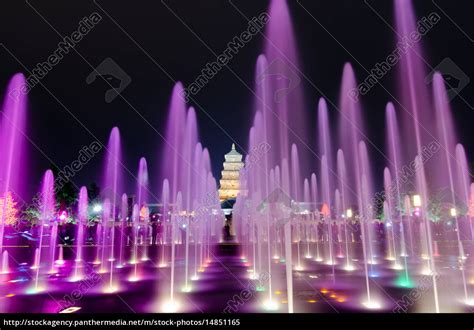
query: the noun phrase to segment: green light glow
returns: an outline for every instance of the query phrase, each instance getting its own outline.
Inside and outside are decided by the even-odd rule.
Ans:
[[[412,280],[409,276],[407,272],[401,272],[400,274],[395,281],[395,283],[398,287],[409,288],[413,288],[414,286],[414,284]]]

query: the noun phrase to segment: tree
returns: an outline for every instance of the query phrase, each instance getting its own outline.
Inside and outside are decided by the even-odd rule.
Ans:
[[[59,204],[64,205],[68,207],[72,205],[76,202],[77,198],[78,190],[74,184],[71,180],[71,178],[67,178],[67,181],[63,182],[62,180],[58,180],[61,171],[58,167],[53,164],[52,163],[50,167],[53,172],[55,179],[55,183],[54,187],[56,200]]]
[[[17,204],[14,200],[12,195],[10,191],[6,193],[6,198],[0,198],[0,219],[5,219],[3,220],[5,224],[6,225],[15,225],[18,220],[18,215]],[[4,217],[3,213],[5,209],[5,215]]]
[[[100,193],[100,189],[96,183],[94,181],[87,186],[88,197],[89,201],[93,201],[97,199],[99,197]]]
[[[31,226],[36,226],[39,222],[39,221],[41,214],[41,207],[42,203],[41,198],[41,194],[37,193],[32,199],[32,202],[24,207],[22,211],[22,217],[23,221],[27,223]]]

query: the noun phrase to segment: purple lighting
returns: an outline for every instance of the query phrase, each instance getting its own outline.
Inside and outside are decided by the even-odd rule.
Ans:
[[[399,101],[389,93],[381,102],[372,102],[369,95],[352,95],[362,81],[360,63],[350,63],[334,55],[338,68],[325,88],[306,89],[313,66],[318,69],[326,64],[311,60],[303,66],[292,20],[293,5],[284,0],[270,0],[261,49],[256,49],[245,68],[251,72],[241,80],[249,82],[248,107],[225,122],[210,120],[200,99],[185,101],[186,87],[177,81],[156,95],[167,97],[166,119],[154,128],[155,140],[129,123],[96,134],[101,153],[87,165],[98,183],[82,182],[87,173],[75,172],[67,178],[57,164],[45,171],[40,184],[32,174],[46,160],[28,161],[27,142],[40,148],[29,136],[42,126],[27,129],[27,104],[24,75],[15,73],[6,87],[0,122],[0,312],[45,313],[165,313],[279,312],[286,313],[343,312],[469,312],[474,302],[474,191],[470,144],[462,144],[447,83],[439,71],[430,76],[426,73],[421,39],[403,53],[396,67],[395,93]],[[400,42],[418,26],[411,0],[394,0],[394,43]],[[228,125],[237,119],[245,124],[244,141],[235,141],[237,134]],[[219,142],[229,152],[220,156],[212,147]],[[211,135],[209,123],[218,127],[223,135]],[[221,180],[217,180],[212,162],[218,162]],[[76,137],[60,142],[74,144]],[[234,105],[230,98],[222,106]],[[38,193],[27,197],[28,189]],[[419,294],[409,305],[405,301]],[[326,96],[321,91],[331,87]]]

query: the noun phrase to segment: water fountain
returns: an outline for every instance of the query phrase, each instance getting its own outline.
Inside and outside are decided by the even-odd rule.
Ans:
[[[2,160],[0,163],[0,193],[3,199],[7,200],[7,195],[11,193],[20,199],[25,197],[21,180],[28,180],[27,171],[25,166],[26,160],[25,130],[26,126],[26,114],[27,100],[25,94],[20,92],[26,85],[24,74],[18,73],[13,76],[10,81],[7,88],[0,119],[0,150],[2,150]],[[4,201],[0,221],[0,253],[3,253],[3,243],[5,234],[5,230],[7,211],[7,203]]]
[[[28,293],[42,293],[48,286],[62,292],[97,275],[100,288],[91,287],[84,295],[85,300],[105,294],[111,302],[119,291],[152,295],[156,301],[147,311],[177,312],[192,309],[184,300],[214,292],[225,284],[219,271],[238,262],[234,276],[239,281],[249,281],[255,288],[255,302],[248,305],[246,311],[322,311],[323,300],[346,311],[391,310],[395,304],[380,293],[386,289],[401,299],[424,278],[428,278],[433,290],[411,307],[409,311],[465,311],[465,305],[472,305],[472,271],[474,184],[469,174],[468,154],[458,140],[442,74],[434,73],[431,92],[424,81],[421,43],[414,44],[400,60],[400,99],[387,103],[385,109],[385,148],[373,145],[369,137],[367,110],[362,101],[351,97],[351,92],[358,87],[355,68],[349,63],[344,63],[337,104],[321,97],[317,102],[317,134],[307,134],[311,124],[304,100],[301,68],[289,11],[285,0],[272,0],[269,9],[270,20],[265,31],[263,53],[256,58],[252,118],[244,167],[239,175],[241,192],[234,204],[232,216],[232,238],[220,235],[224,220],[208,150],[200,142],[196,110],[185,103],[183,85],[177,82],[172,90],[158,171],[149,168],[145,157],[140,158],[134,186],[130,192],[125,183],[126,158],[122,156],[121,136],[117,126],[112,129],[107,145],[100,194],[96,201],[89,198],[87,188],[81,187],[76,204],[67,209],[61,206],[57,215],[53,174],[49,169],[44,175],[38,209],[37,246],[31,248],[27,265],[34,275]],[[23,194],[19,176],[25,176],[22,133],[25,123],[25,96],[21,94],[5,99],[0,126],[2,161],[0,168],[0,193],[4,196],[11,192],[15,198]],[[21,266],[13,265],[12,248],[4,244],[8,202],[3,202],[0,226],[1,273],[18,280]],[[400,40],[417,27],[411,1],[395,0],[396,40]],[[6,90],[9,95],[25,83],[23,75],[13,77]],[[299,299],[307,284],[325,299]],[[74,247],[62,243],[63,230],[73,226]],[[442,187],[449,192],[441,197],[441,211],[434,210],[435,196]],[[272,146],[257,159],[249,153],[263,145]],[[375,152],[384,153],[381,169],[375,160]],[[225,248],[235,252],[236,256],[219,255]],[[454,283],[438,285],[447,279]],[[150,282],[157,292],[151,293]]]
[[[84,238],[84,230],[88,223],[89,219],[89,207],[87,189],[86,187],[81,187],[79,194],[78,207],[78,221],[77,225],[76,248],[74,264],[74,274],[71,281],[80,281],[83,277],[83,269],[85,262],[83,254]]]
[[[39,228],[39,238],[38,247],[36,251],[34,264],[36,269],[35,270],[34,286],[31,290],[32,293],[37,293],[43,291],[45,288],[40,277],[40,273],[42,268],[42,256],[44,245],[43,247],[43,242],[45,227],[50,226],[50,222],[55,220],[56,214],[56,205],[54,190],[54,178],[51,170],[47,170],[44,175],[42,185],[41,194],[40,215],[38,224]]]
[[[3,251],[2,256],[2,262],[1,267],[0,274],[8,274],[10,271],[9,266],[9,262],[8,251]]]

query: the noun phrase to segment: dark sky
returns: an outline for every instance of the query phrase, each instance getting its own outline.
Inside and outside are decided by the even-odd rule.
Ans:
[[[167,107],[174,81],[181,80],[186,85],[193,81],[207,63],[216,59],[204,42],[216,53],[223,51],[230,40],[247,28],[247,20],[226,0],[187,1],[165,0],[166,6],[159,0],[116,1],[110,0],[88,1],[4,1],[0,4],[0,28],[1,42],[16,58],[0,47],[0,87],[4,90],[8,80],[16,71],[26,72],[18,60],[30,70],[53,53],[61,39],[45,19],[61,34],[68,35],[77,29],[80,19],[97,11],[104,19],[75,46],[80,55],[71,50],[42,81],[47,89],[37,85],[29,94],[29,136],[41,151],[31,146],[31,184],[36,186],[42,173],[50,164],[43,153],[61,167],[69,164],[78,157],[79,150],[97,138],[105,144],[112,126],[120,126],[126,163],[133,172],[137,169],[139,156],[147,157],[152,172],[157,170],[162,141],[157,131],[164,135]],[[351,61],[359,79],[366,76],[361,66],[354,61],[353,56],[367,69],[383,59],[394,49],[394,34],[382,19],[393,25],[392,1],[367,0],[382,18],[378,17],[364,1],[346,0],[323,1],[301,0],[300,5],[295,1],[289,1],[303,68],[306,74],[333,102],[337,102],[343,63]],[[201,140],[209,148],[215,176],[219,178],[224,154],[231,148],[230,136],[241,145],[246,146],[249,124],[253,113],[251,92],[225,67],[194,99],[202,107],[197,109]],[[423,39],[426,57],[433,67],[448,57],[472,79],[474,70],[472,46],[474,31],[472,23],[472,5],[469,0],[414,1],[418,18],[435,10],[443,19]],[[122,94],[126,101],[119,98],[107,104],[104,100],[105,84],[98,81],[88,86],[86,79],[93,67],[98,65],[106,58],[112,58],[132,79]],[[467,147],[467,155],[472,157],[473,87],[472,81],[451,103],[462,141]],[[379,86],[362,99],[372,139],[384,147],[384,107],[390,96]],[[229,65],[248,85],[252,85],[255,62],[263,47],[263,37],[257,36],[238,53]],[[103,159],[99,154],[72,180],[78,185],[99,181]],[[232,3],[248,17],[253,17],[266,10],[269,1],[236,1]],[[317,100],[321,95],[308,83],[304,87],[309,120],[314,124]],[[396,95],[393,71],[382,79],[383,84]],[[146,55],[144,51],[170,75],[172,80]],[[383,164],[375,157],[376,167],[381,168]],[[196,34],[191,33],[180,20],[184,21]],[[330,33],[324,30],[315,20],[319,21]],[[93,135],[81,126],[78,119]],[[336,117],[331,114],[333,126]],[[77,119],[67,112],[65,106]]]

